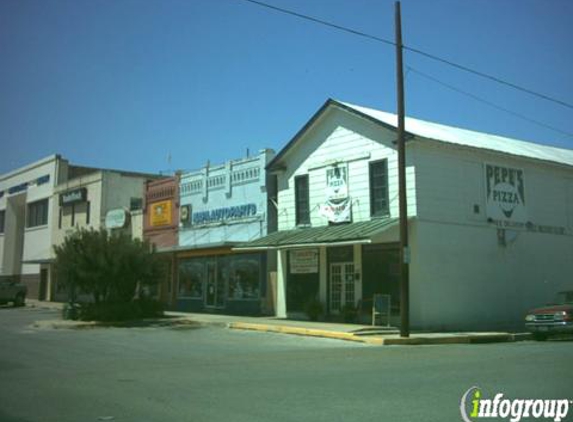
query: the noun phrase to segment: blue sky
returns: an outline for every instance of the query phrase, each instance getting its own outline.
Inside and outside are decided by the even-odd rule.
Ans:
[[[207,160],[217,163],[268,147],[279,151],[329,97],[387,111],[395,112],[395,51],[391,46],[347,34],[237,0],[0,0],[0,174],[56,152],[77,164],[149,172],[200,168]],[[404,44],[487,73],[573,104],[573,2],[566,0],[402,0]],[[532,124],[450,90],[414,72],[422,72],[510,110],[573,134],[573,110],[522,93],[407,52],[404,64],[415,70],[406,72],[406,111],[411,117],[573,149],[573,137]],[[394,34],[394,2],[386,0],[264,0],[273,4],[393,41]]]

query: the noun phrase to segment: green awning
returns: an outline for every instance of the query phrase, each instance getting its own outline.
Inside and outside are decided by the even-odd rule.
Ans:
[[[375,236],[397,225],[399,219],[391,218],[375,219],[369,221],[320,227],[299,228],[292,230],[275,232],[266,236],[250,242],[240,244],[234,247],[233,250],[247,250],[288,248],[312,246],[333,246],[341,244],[362,243],[370,243],[373,236]]]

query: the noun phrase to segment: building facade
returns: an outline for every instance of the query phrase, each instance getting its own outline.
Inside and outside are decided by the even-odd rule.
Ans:
[[[54,205],[51,224],[52,229],[51,240],[54,246],[62,244],[66,237],[78,229],[97,229],[104,228],[111,232],[122,231],[134,238],[143,239],[143,210],[145,187],[148,182],[160,177],[156,175],[113,170],[109,170],[85,167],[71,167],[68,172],[68,179],[55,186],[52,201]],[[67,294],[62,287],[57,285],[57,281],[52,277],[55,282],[50,284],[51,299],[64,302],[67,298]],[[53,259],[53,251],[51,257]]]
[[[53,155],[0,176],[0,276],[13,278],[27,285],[29,298],[44,300],[49,297],[49,278],[48,263],[51,256],[51,241],[53,202],[53,193],[56,185],[67,178],[68,162],[58,155]]]
[[[179,212],[179,174],[174,176],[148,182],[146,186],[143,224],[143,233],[144,237],[160,255],[164,263],[163,275],[159,288],[159,298],[170,308],[175,307],[176,297],[174,283],[176,279],[175,269],[176,265],[174,249],[178,246]]]
[[[200,311],[242,314],[257,314],[268,312],[269,301],[268,290],[268,269],[272,267],[265,252],[232,253],[232,246],[267,235],[276,226],[274,205],[269,200],[272,196],[272,187],[267,178],[265,167],[274,154],[272,150],[263,150],[258,155],[228,162],[215,166],[208,164],[201,170],[182,174],[180,182],[180,211],[179,244],[176,249],[177,269],[176,309],[187,311]]]
[[[419,329],[488,329],[521,327],[526,309],[551,300],[556,292],[571,288],[569,277],[573,270],[573,152],[407,118],[407,186],[410,274],[410,318],[412,327]],[[375,293],[389,298],[396,323],[400,308],[400,300],[396,116],[375,110],[329,100],[293,139],[268,165],[268,171],[276,175],[278,182],[278,232],[237,247],[237,251],[269,250],[277,253],[277,280],[276,315],[283,317],[301,311],[309,301],[320,300],[327,314],[336,315],[351,307],[369,319]]]

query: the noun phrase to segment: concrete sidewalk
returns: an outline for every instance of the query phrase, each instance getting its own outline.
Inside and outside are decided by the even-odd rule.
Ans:
[[[174,318],[174,322],[183,320],[194,323],[240,330],[247,330],[326,338],[357,342],[375,345],[428,345],[451,344],[466,344],[521,341],[531,339],[530,333],[486,332],[413,333],[407,338],[402,338],[396,328],[364,325],[291,320],[269,317],[254,317],[199,313],[189,313],[166,311],[166,315]],[[36,301],[28,299],[27,306],[60,310],[64,307],[62,303]],[[62,328],[69,328],[73,326],[73,321],[62,321]],[[78,323],[84,325],[90,323]]]

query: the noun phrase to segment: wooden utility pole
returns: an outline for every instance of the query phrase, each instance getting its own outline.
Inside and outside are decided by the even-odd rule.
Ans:
[[[400,2],[398,0],[395,4],[396,59],[397,83],[397,103],[398,125],[398,171],[399,195],[400,248],[400,314],[401,318],[400,333],[401,337],[409,337],[410,332],[409,321],[409,263],[410,257],[408,241],[407,201],[406,194],[406,168],[405,145],[405,117],[404,94],[403,62],[402,57],[403,48],[402,43]]]

